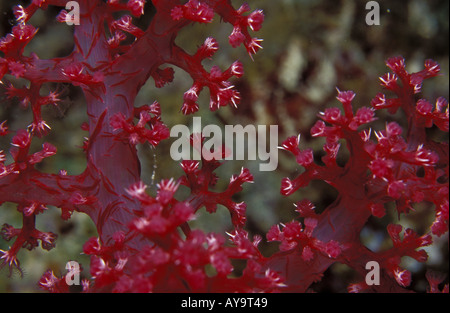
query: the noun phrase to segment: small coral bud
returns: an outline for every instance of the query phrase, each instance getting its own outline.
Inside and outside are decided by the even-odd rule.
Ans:
[[[56,243],[57,235],[51,232],[40,232],[38,239],[41,240],[41,244],[42,248],[48,251],[49,251],[55,247],[56,245]]]
[[[124,232],[122,231],[118,231],[113,234],[113,239],[116,245],[120,245],[121,244],[125,241],[125,237],[126,237]]]
[[[301,224],[299,222],[295,221],[290,221],[292,222],[287,223],[283,229],[283,234],[285,239],[290,241],[295,240],[302,234],[303,228]],[[308,225],[305,227],[311,228],[313,229],[317,224],[317,220],[315,219],[310,218],[306,221],[304,222]]]
[[[254,179],[253,180],[253,176],[247,168],[242,168],[240,173],[238,177],[239,178],[241,182],[247,182],[252,183]]]
[[[69,200],[70,203],[77,205],[82,205],[89,204],[95,202],[95,198],[93,197],[86,197],[82,196],[79,192],[74,192],[71,196]]]
[[[197,85],[193,85],[189,90],[185,92],[183,97],[184,101],[183,105],[181,111],[182,109],[183,114],[187,115],[190,114],[197,112],[199,108],[198,104],[196,102],[198,99],[198,93],[201,88]]]
[[[183,18],[184,14],[183,7],[181,6],[175,6],[171,11],[171,16],[173,20],[177,21]]]
[[[347,104],[351,103],[356,95],[353,91],[342,91],[338,90],[338,95],[336,98],[343,104]]]
[[[314,162],[313,150],[312,149],[309,149],[302,151],[296,156],[296,160],[298,164],[304,166],[304,167],[308,167],[310,165]]]
[[[48,209],[43,205],[36,202],[32,202],[29,206],[24,207],[21,209],[24,215],[27,216],[36,215],[41,213]]]
[[[0,124],[0,136],[4,136],[8,134],[9,133],[8,126],[6,124],[7,121],[6,120],[1,123]]]
[[[105,261],[101,257],[93,256],[92,258],[91,256],[90,272],[92,276],[92,277],[96,279],[96,284],[103,286],[108,284],[112,282],[113,280],[113,271]]]
[[[43,290],[51,292],[55,291],[60,280],[54,274],[52,270],[47,270],[42,276],[38,283],[39,288],[43,289]]]
[[[158,185],[157,183],[158,190],[156,200],[160,202],[161,204],[165,205],[169,203],[172,199],[175,193],[179,186],[179,182],[177,182],[173,179],[168,179],[170,180],[164,179],[166,180],[162,180]]]
[[[173,69],[169,67],[162,70],[161,69],[157,69],[151,74],[153,78],[155,81],[155,87],[160,88],[164,87],[167,84],[173,81],[174,77],[174,71]]]
[[[300,140],[300,134],[297,136],[293,136],[288,138],[284,141],[283,141],[281,147],[280,145],[279,149],[283,149],[288,151],[296,155],[300,152],[299,148]]]
[[[247,206],[245,202],[239,202],[241,203],[237,203],[233,204],[231,208],[232,220],[233,225],[237,226],[241,226],[245,225],[246,219],[246,210]]]
[[[263,48],[261,44],[263,40],[263,39],[256,38],[252,38],[250,41],[246,41],[245,44],[246,49],[250,56],[257,53],[260,49],[264,49]]]
[[[9,241],[13,238],[20,234],[20,229],[17,229],[8,224],[4,223],[2,227],[0,233],[2,237],[5,241]]]
[[[228,103],[232,103],[236,108],[239,103],[241,99],[240,94],[237,90],[235,90],[233,85],[226,81],[222,81],[223,88],[215,89],[210,86],[211,95],[210,100],[210,111],[214,111],[218,109],[222,106],[226,106]]]
[[[377,94],[373,99],[371,102],[371,106],[376,109],[383,108],[386,104],[386,98],[384,94],[382,93],[377,93]]]
[[[291,180],[288,178],[283,178],[281,182],[281,194],[286,196],[291,194],[294,190],[294,187]]]
[[[11,74],[15,76],[17,78],[23,77],[26,71],[25,69],[25,65],[19,62],[13,61],[9,61],[8,63],[8,67]]]
[[[30,133],[40,138],[41,138],[49,133],[48,132],[52,129],[51,128],[44,120],[39,120],[35,121],[31,124],[28,127]]]
[[[173,210],[173,216],[172,216],[175,222],[175,223],[180,224],[187,222],[195,217],[194,211],[193,208],[186,203],[180,202],[179,202],[174,205]]]
[[[88,255],[96,255],[100,253],[102,248],[100,243],[99,238],[95,237],[91,237],[83,246],[83,252]]]
[[[403,57],[399,56],[390,58],[386,61],[386,65],[393,71],[397,73],[401,73],[405,71],[405,61]]]
[[[447,100],[443,97],[439,97],[436,101],[436,112],[443,112],[447,107],[447,111],[448,110],[449,104]],[[448,113],[448,111],[446,112]]]
[[[427,59],[424,64],[426,70],[429,77],[435,76],[439,74],[440,70],[440,66],[439,65],[436,61],[429,59]]]
[[[22,271],[20,266],[20,262],[17,258],[16,253],[15,255],[14,251],[8,250],[1,250],[0,248],[0,270],[3,266],[7,265],[10,269],[10,273],[12,273],[13,268],[16,268],[20,273],[22,276]]]
[[[134,16],[138,17],[144,14],[144,10],[145,0],[129,0],[127,4],[127,7]]]
[[[110,122],[111,128],[112,126],[114,130],[122,129],[126,129],[129,123],[127,121],[123,113],[119,112],[115,114],[110,118]]]
[[[313,259],[314,257],[314,253],[311,248],[311,247],[307,245],[307,246],[304,247],[302,251],[302,255],[301,255],[303,260],[305,261],[309,261]]]
[[[328,108],[323,112],[320,113],[321,118],[325,121],[329,123],[334,124],[341,121],[342,116],[341,114],[341,110],[335,107],[331,108]]]
[[[113,36],[109,38],[107,42],[112,49],[118,48],[121,42],[126,39],[126,34],[123,32],[119,30],[115,30],[117,31],[114,31]]]
[[[229,37],[229,42],[232,47],[235,48],[242,44],[245,40],[246,38],[244,34],[242,32],[240,27],[239,26],[235,26],[230,36]]]
[[[147,186],[141,181],[138,182],[132,185],[127,189],[125,190],[129,195],[138,199],[143,199],[147,197],[147,193],[146,192]]]
[[[348,292],[351,293],[359,293],[365,290],[367,285],[366,286],[365,282],[361,282],[363,283],[358,283],[350,284],[347,289]]]
[[[37,30],[31,25],[27,24],[28,25],[22,25],[14,26],[12,30],[12,33],[14,37],[21,41],[26,41],[31,40],[32,37],[36,34]]]
[[[200,162],[192,160],[184,160],[181,162],[181,166],[185,173],[188,174],[196,172],[198,169]]]
[[[376,217],[381,218],[385,216],[386,212],[384,205],[380,203],[374,203],[370,205],[370,208],[372,215]]]
[[[349,129],[355,130],[360,126],[371,122],[375,120],[374,116],[374,112],[372,108],[365,107],[361,107],[363,108],[358,109],[352,121],[349,125]]]
[[[400,237],[400,232],[401,232],[403,228],[401,225],[395,224],[389,224],[387,227],[387,229],[388,233],[392,240],[395,247],[401,244]]]
[[[420,192],[415,192],[412,196],[412,200],[417,203],[419,203],[423,201],[424,201],[425,197],[425,194],[424,193],[419,191]]]
[[[409,255],[417,261],[420,262],[426,262],[428,259],[428,255],[426,251],[422,249],[423,250],[416,251],[413,253]]]
[[[415,154],[415,160],[418,162],[429,165],[432,165],[437,163],[439,159],[438,155],[434,152],[426,149],[421,145],[417,148],[417,150]]]
[[[67,66],[62,70],[63,74],[69,78],[76,78],[81,75],[84,69],[84,68],[81,63],[74,63]]]
[[[254,31],[259,31],[261,28],[264,21],[264,15],[262,10],[257,10],[253,12],[248,16],[247,21],[250,28]]]
[[[29,133],[26,131],[22,129],[21,129],[19,130],[18,130],[16,135],[13,137],[12,142],[11,144],[16,147],[20,148],[24,148],[29,146],[31,142],[31,138]]]
[[[214,15],[214,11],[208,4],[201,2],[197,0],[190,0],[184,5],[179,5],[174,7],[171,11],[171,15],[172,19],[177,20],[184,18],[197,22],[202,23],[208,23],[212,22]]]
[[[144,33],[144,31],[132,24],[132,17],[128,15],[124,15],[119,19],[111,23],[111,29],[115,31],[115,30],[119,29],[123,31],[127,32],[138,38],[142,36]]]
[[[160,102],[154,101],[152,104],[147,107],[149,113],[159,117],[161,116],[161,107],[159,103]]]
[[[225,255],[221,254],[214,254],[210,256],[211,263],[217,271],[220,276],[225,276],[229,274],[233,271],[233,267],[230,262],[230,261]]]
[[[389,196],[395,199],[399,199],[402,195],[406,187],[405,183],[402,181],[396,181],[391,183],[390,183],[387,189],[388,193]]]
[[[206,3],[201,3],[197,0],[191,0],[185,5],[188,9],[188,15],[192,15],[190,16],[195,18],[193,19],[195,20],[202,23],[209,23],[213,20],[214,14],[214,10]]]
[[[237,11],[237,13],[241,15],[242,14],[250,11],[251,9],[248,3],[243,3],[239,8]]]
[[[267,233],[266,237],[269,242],[274,241],[279,241],[281,237],[281,232],[280,228],[278,224],[276,224],[271,227]]]
[[[42,147],[43,147],[43,151],[42,149],[41,153],[44,158],[46,157],[49,157],[55,155],[57,151],[56,147],[49,143],[44,143]]]
[[[431,245],[433,243],[433,239],[431,235],[427,234],[425,234],[419,238],[419,246],[421,246],[422,247]]]
[[[391,160],[387,159],[383,159],[379,158],[380,159],[376,159],[372,160],[368,167],[372,171],[372,175],[375,177],[384,178],[389,178],[392,172],[393,163]]]
[[[368,142],[370,140],[371,136],[372,129],[365,129],[360,132],[360,136],[361,138],[364,142]]]
[[[243,76],[244,74],[243,64],[241,62],[237,61],[235,61],[231,66],[230,68],[231,72],[234,76],[239,78]]]
[[[433,108],[432,104],[427,101],[428,100],[423,99],[419,99],[417,102],[416,107],[417,112],[421,115],[425,115],[424,116],[429,114],[432,112]]]
[[[61,10],[59,14],[57,15],[56,20],[61,23],[65,23],[69,21],[70,21],[70,16],[69,18],[68,13],[65,9]]]
[[[198,50],[196,54],[196,56],[200,59],[211,58],[219,48],[219,45],[215,38],[209,37],[208,37],[203,44]]]
[[[386,124],[386,133],[388,137],[394,136],[398,136],[402,134],[403,131],[401,127],[398,123],[394,122],[391,122]]]
[[[316,216],[316,214],[314,210],[315,208],[314,204],[309,200],[307,199],[303,199],[305,200],[300,201],[295,204],[296,209],[295,211],[299,213],[301,217],[312,217]]]
[[[20,23],[25,23],[30,17],[22,5],[21,5],[14,6],[13,11],[13,12],[17,22]]]
[[[379,78],[382,86],[389,90],[395,90],[397,87],[397,75],[391,73],[387,73]]]
[[[215,81],[221,81],[222,79],[223,74],[221,70],[218,66],[213,66],[210,71],[210,77],[209,75],[210,80]]]
[[[316,227],[318,223],[318,220],[315,218],[311,217],[307,217],[304,219],[305,231],[304,229],[305,234],[309,237],[311,236],[313,231]]]
[[[333,258],[337,258],[341,253],[341,249],[340,245],[336,242],[332,240],[326,244],[325,248],[325,252],[329,257]]]
[[[394,276],[397,283],[403,287],[407,287],[410,285],[411,281],[411,272],[410,272],[407,270],[403,270],[399,268],[398,268],[394,270]]]
[[[422,75],[416,73],[411,75],[409,84],[413,87],[414,93],[416,94],[421,92],[423,82],[423,78]]]
[[[323,136],[325,135],[326,126],[324,122],[322,120],[318,120],[313,126],[310,131],[312,136],[314,137]]]
[[[438,236],[442,236],[444,234],[448,231],[448,219],[443,218],[443,217],[441,214],[437,216],[435,220],[432,224],[430,228],[433,234],[434,234]]]

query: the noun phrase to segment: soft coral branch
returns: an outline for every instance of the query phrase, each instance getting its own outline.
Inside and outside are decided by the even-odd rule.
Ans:
[[[254,54],[261,48],[259,39],[251,38],[247,30],[248,26],[256,31],[260,29],[263,21],[263,13],[258,10],[248,16],[242,16],[248,10],[248,6],[237,10],[232,7],[229,1],[202,1],[192,0],[183,5],[179,5],[177,1],[153,1],[158,12],[145,32],[126,53],[120,56],[116,65],[120,68],[121,60],[126,60],[128,67],[135,67],[138,74],[137,84],[142,85],[150,75],[158,80],[161,66],[166,63],[174,65],[181,68],[191,75],[193,82],[192,88],[185,93],[182,111],[185,115],[198,111],[197,99],[203,88],[208,87],[211,93],[210,109],[215,110],[230,103],[236,106],[240,100],[240,96],[232,84],[228,81],[232,76],[241,77],[243,73],[240,62],[233,63],[230,68],[223,72],[217,67],[213,67],[210,73],[206,71],[201,63],[206,58],[210,58],[218,50],[218,43],[211,37],[207,38],[204,43],[194,55],[190,55],[174,43],[180,28],[192,22],[205,22],[211,20],[215,12],[221,16],[224,21],[243,29],[244,41],[231,45],[236,48],[240,43],[244,44],[250,55]],[[144,71],[141,63],[130,62],[130,56],[139,61],[141,55],[147,59],[152,55],[152,61]],[[155,84],[160,84],[156,79]],[[173,80],[170,76],[168,81]]]
[[[314,179],[324,180],[339,191],[339,197],[317,217],[317,224],[309,237],[299,222],[287,223],[282,232],[277,226],[268,235],[268,240],[281,240],[284,251],[271,257],[266,263],[285,274],[290,290],[305,291],[335,261],[343,262],[363,273],[365,264],[372,260],[378,260],[384,269],[383,286],[373,289],[379,291],[399,291],[410,285],[411,273],[399,267],[402,256],[409,256],[423,263],[427,257],[425,251],[415,249],[432,243],[430,234],[419,236],[411,229],[405,231],[404,239],[400,241],[401,226],[390,225],[387,230],[394,242],[394,248],[378,253],[369,252],[360,242],[359,235],[371,214],[379,218],[385,215],[385,204],[395,202],[398,213],[409,213],[414,203],[428,201],[435,205],[436,219],[429,229],[433,234],[441,236],[448,231],[448,151],[444,152],[447,143],[436,143],[427,138],[425,128],[431,126],[434,121],[441,130],[448,131],[448,109],[443,112],[446,101],[439,98],[434,113],[425,100],[415,101],[415,95],[420,92],[423,80],[437,75],[439,67],[434,61],[426,60],[424,70],[411,74],[406,71],[403,57],[390,58],[386,63],[394,72],[380,77],[382,85],[396,94],[397,98],[387,99],[384,94],[378,94],[371,103],[374,109],[388,108],[392,114],[401,107],[409,123],[408,134],[403,139],[401,127],[396,122],[387,123],[385,129],[375,133],[377,143],[370,141],[372,130],[357,131],[363,125],[372,122],[375,118],[373,109],[363,107],[354,112],[351,104],[356,94],[350,91],[338,92],[337,98],[343,106],[343,112],[337,108],[329,108],[319,115],[320,119],[311,130],[312,135],[326,138],[324,149],[327,153],[323,160],[324,166],[314,164],[312,150],[299,150],[300,137],[292,137],[283,142],[281,148],[293,154],[298,164],[304,167],[305,171],[293,180],[286,178],[282,180],[281,193],[288,196],[301,187],[305,187]],[[310,239],[315,237],[323,242],[335,240],[343,250],[336,261],[322,254],[312,264],[307,261],[312,257]],[[341,139],[345,140],[349,153],[348,159],[342,168],[335,163]],[[351,287],[352,292],[369,287],[356,284]],[[420,168],[424,169],[424,175],[417,174]],[[289,236],[283,233],[289,230]]]

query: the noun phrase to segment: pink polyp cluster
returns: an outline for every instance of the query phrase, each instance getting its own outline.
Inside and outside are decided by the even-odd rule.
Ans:
[[[426,262],[428,255],[421,247],[432,245],[434,236],[441,236],[448,232],[448,143],[434,141],[427,136],[426,129],[435,126],[442,131],[448,132],[448,102],[440,96],[434,106],[424,99],[415,100],[424,81],[439,74],[439,65],[431,60],[425,61],[424,69],[416,73],[407,73],[403,57],[394,57],[385,62],[393,72],[380,76],[381,85],[393,93],[393,98],[379,92],[372,101],[372,108],[362,107],[354,112],[355,92],[338,90],[337,98],[343,107],[343,111],[336,107],[328,108],[318,115],[320,119],[311,129],[312,137],[325,137],[323,165],[314,162],[311,149],[300,150],[300,136],[289,138],[283,142],[281,148],[291,153],[305,170],[295,178],[283,178],[280,192],[286,196],[292,195],[296,190],[308,186],[312,180],[323,180],[339,192],[339,198],[319,215],[314,214],[312,203],[305,199],[298,206],[304,222],[294,221],[284,224],[282,229],[274,225],[268,235],[268,240],[281,241],[280,250],[293,251],[289,263],[300,258],[298,272],[315,269],[308,261],[314,257],[314,243],[332,240],[336,241],[336,261],[344,263],[364,274],[363,266],[372,260],[378,262],[392,280],[391,284],[383,281],[383,286],[370,286],[363,282],[350,285],[349,292],[377,291],[410,287],[412,276],[408,270],[401,267],[402,258],[408,256],[419,262]],[[427,228],[424,234],[420,235],[410,228],[406,229],[401,240],[402,225],[390,224],[386,230],[395,245],[391,249],[374,253],[365,248],[360,241],[359,234],[371,215],[377,218],[385,217],[389,204],[393,204],[398,215],[410,213],[418,203],[432,203],[435,213],[435,219]],[[396,122],[387,122],[384,129],[374,131],[367,125],[375,120],[377,110],[387,109],[392,115],[401,108],[409,124],[408,133]],[[343,166],[337,165],[336,160],[341,142],[345,142],[349,155]],[[284,264],[287,255],[274,255],[268,263],[273,266]],[[290,282],[298,290],[305,290],[314,277],[309,280]],[[322,243],[315,250],[325,254]],[[307,225],[313,225],[314,229],[307,231]],[[299,248],[301,253],[295,256]],[[316,221],[311,224],[311,217]]]

